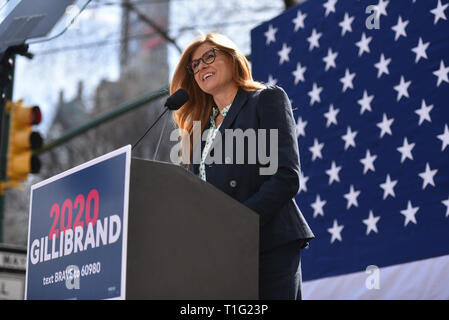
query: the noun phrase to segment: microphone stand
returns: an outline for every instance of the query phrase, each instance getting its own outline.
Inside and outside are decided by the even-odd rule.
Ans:
[[[170,109],[166,108],[165,109],[163,112],[153,123],[141,137],[132,147],[132,150],[134,150],[134,149],[138,144],[146,135],[154,126],[159,120],[159,119]]]
[[[168,98],[164,106],[165,110],[160,115],[147,130],[140,138],[132,147],[132,151],[139,143],[147,134],[162,117],[168,110],[178,110],[189,98],[187,91],[181,88],[173,94]],[[168,121],[165,121],[156,149],[154,153],[153,160],[156,156],[161,140],[163,131],[165,130],[166,122]]]
[[[152,160],[155,160],[156,156],[158,152],[159,147],[161,142],[162,137],[166,127],[167,121],[167,117],[164,122],[164,124],[159,137],[157,145],[155,150],[154,155]]]

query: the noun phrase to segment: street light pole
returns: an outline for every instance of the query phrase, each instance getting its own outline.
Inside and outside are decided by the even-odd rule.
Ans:
[[[1,70],[0,79],[0,126],[1,124],[0,131],[0,243],[3,242],[3,224],[5,208],[5,189],[7,177],[7,158],[10,121],[10,110],[6,110],[6,103],[8,100],[12,100],[13,94],[14,75],[16,55],[21,55],[30,59],[34,56],[28,50],[29,46],[25,44],[10,47],[2,53],[0,55],[0,66]]]
[[[0,131],[0,243],[3,242],[3,226],[5,207],[5,191],[3,187],[3,183],[5,183],[6,179],[7,155],[9,132],[10,117],[10,113],[6,111],[6,101],[10,100],[12,99],[13,91],[14,67],[15,67],[15,54],[10,57],[4,57],[4,59],[11,59],[11,69],[8,76],[9,80],[4,87],[0,88],[0,110],[1,114],[0,125],[1,130]]]

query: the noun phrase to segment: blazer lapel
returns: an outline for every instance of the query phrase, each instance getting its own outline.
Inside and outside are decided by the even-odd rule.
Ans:
[[[224,139],[224,134],[226,129],[230,128],[230,127],[246,102],[248,98],[249,92],[247,92],[241,88],[239,88],[235,98],[227,114],[224,118],[220,126],[219,131],[210,149],[211,151],[215,146],[220,140],[219,134]]]
[[[228,129],[232,124],[244,105],[248,98],[249,93],[244,90],[241,88],[239,88],[235,98],[227,114],[223,120],[219,129],[220,132],[223,138],[225,130],[226,129]]]

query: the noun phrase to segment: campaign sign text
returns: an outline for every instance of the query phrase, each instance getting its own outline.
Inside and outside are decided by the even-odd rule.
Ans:
[[[130,145],[122,148],[53,177],[33,186],[31,192],[26,285],[26,299],[125,299],[125,292],[127,221],[130,162]]]

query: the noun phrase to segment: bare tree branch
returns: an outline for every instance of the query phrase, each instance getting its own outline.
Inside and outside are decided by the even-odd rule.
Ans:
[[[179,47],[175,40],[168,35],[168,33],[159,26],[152,20],[149,18],[132,4],[132,3],[125,1],[124,3],[123,1],[123,6],[134,12],[138,15],[139,19],[143,21],[148,24],[154,29],[165,39],[169,42],[173,44],[181,54],[183,50]]]

